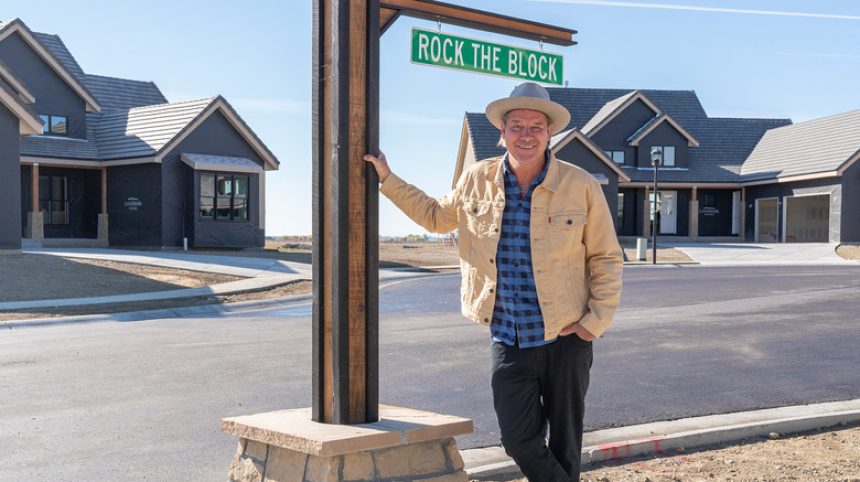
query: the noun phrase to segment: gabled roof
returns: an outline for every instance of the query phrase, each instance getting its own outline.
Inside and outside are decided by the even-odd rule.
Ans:
[[[0,83],[0,104],[9,109],[19,120],[19,134],[23,136],[38,134],[42,134],[42,123],[41,119],[35,111],[21,99],[19,95],[5,84]]]
[[[622,182],[630,181],[630,178],[608,157],[603,149],[598,146],[579,130],[579,129],[575,128],[564,131],[553,136],[550,141],[549,147],[554,153],[558,152],[569,143],[575,139],[579,141],[617,174]]]
[[[860,157],[860,109],[844,113],[770,130],[760,140],[741,169],[742,181],[751,181],[763,179],[775,179],[817,173],[829,173],[839,175]]]
[[[222,96],[216,96],[202,112],[179,132],[164,146],[159,150],[156,160],[160,162],[161,156],[165,155],[178,144],[212,114],[219,111],[264,161],[264,167],[268,170],[277,170],[280,162],[243,120],[229,103]]]
[[[699,147],[689,149],[689,169],[662,170],[660,176],[668,182],[739,182],[741,166],[766,130],[791,124],[789,119],[712,118],[707,116],[695,92],[690,90],[654,90],[647,89],[639,91],[646,97],[662,112],[670,116],[699,142]],[[549,87],[550,98],[566,107],[572,115],[569,128],[580,128],[586,124],[608,103],[636,91],[631,89],[558,88]],[[483,113],[467,113],[466,118],[476,160],[484,159],[501,155],[505,150],[496,146],[500,132],[490,124]],[[654,172],[625,165],[622,169],[634,182],[649,182]]]
[[[98,148],[98,158],[103,161],[139,158],[145,158],[154,162],[158,162],[214,112],[221,112],[224,116],[265,162],[268,169],[277,169],[279,162],[224,99],[221,96],[197,100],[132,108],[126,111],[109,111],[102,114],[95,129],[95,138]]]
[[[81,79],[83,72],[77,64],[60,39],[54,35],[34,33],[18,18],[8,22],[0,22],[0,41],[17,32],[24,40],[84,101],[86,105],[87,111],[100,111],[100,105]]]
[[[590,137],[597,133],[601,129],[607,125],[622,112],[638,100],[644,103],[656,114],[661,114],[660,109],[652,102],[639,90],[635,90],[609,101],[582,127],[582,132]]]
[[[126,111],[119,110],[103,113],[95,129],[95,135],[98,147],[99,159],[106,160],[153,156],[172,140],[213,102],[215,98],[208,98],[198,100],[133,108]]]
[[[17,95],[26,103],[31,104],[35,102],[35,98],[25,86],[23,82],[14,75],[4,63],[0,59],[0,79],[1,79],[12,87],[12,89],[16,91]]]
[[[644,138],[658,126],[665,122],[669,123],[674,129],[688,140],[688,147],[699,147],[699,142],[686,130],[670,116],[662,112],[650,120],[630,136],[627,140],[631,146],[638,146],[640,141]]]
[[[130,109],[136,107],[159,104],[164,104],[168,102],[157,86],[152,82],[125,79],[105,76],[85,74],[84,82],[105,109]]]

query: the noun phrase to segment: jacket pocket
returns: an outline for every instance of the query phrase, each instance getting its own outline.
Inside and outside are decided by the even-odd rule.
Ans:
[[[492,209],[491,203],[478,201],[466,201],[463,205],[465,223],[465,227],[471,235],[481,238],[491,236],[496,228],[494,221],[494,214]]]
[[[586,214],[582,213],[558,213],[556,214],[550,214],[548,220],[550,227],[550,233],[554,247],[559,250],[559,254],[566,258],[570,250],[581,244],[583,230],[587,220]]]

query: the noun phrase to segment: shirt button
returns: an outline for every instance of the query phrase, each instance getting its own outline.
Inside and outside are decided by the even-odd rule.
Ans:
[[[493,287],[492,289],[491,287],[489,290],[489,293],[493,293],[494,291]]]
[[[494,262],[494,258],[493,260],[492,257],[489,261],[492,265]]]
[[[572,224],[572,220],[568,219],[567,222],[568,225],[571,225]]]

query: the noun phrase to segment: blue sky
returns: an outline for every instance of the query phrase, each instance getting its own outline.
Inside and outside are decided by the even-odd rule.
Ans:
[[[695,90],[711,117],[788,117],[796,122],[860,108],[860,2],[849,0],[742,0],[597,1],[593,0],[451,0],[462,5],[575,29],[576,47],[543,46],[545,50],[564,54],[564,76],[571,87]],[[311,0],[116,1],[63,2],[4,1],[3,18],[20,17],[32,30],[59,34],[87,73],[155,81],[171,102],[223,94],[281,161],[281,170],[267,175],[267,234],[310,234],[311,198]],[[395,172],[436,197],[450,189],[464,111],[482,111],[488,102],[508,94],[517,81],[409,64],[409,30],[414,26],[436,29],[435,23],[403,17],[384,35],[381,45],[381,144]],[[380,209],[380,233],[390,235],[425,232],[383,199]],[[534,42],[444,25],[444,32],[536,49]]]

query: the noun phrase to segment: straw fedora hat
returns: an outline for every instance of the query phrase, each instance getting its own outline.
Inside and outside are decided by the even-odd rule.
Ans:
[[[559,104],[550,100],[548,91],[540,85],[532,82],[526,82],[515,87],[509,96],[494,101],[486,106],[486,115],[492,124],[501,130],[504,116],[507,112],[517,109],[528,109],[542,112],[547,115],[552,126],[551,135],[556,133],[565,128],[570,120],[570,113],[566,108]]]

